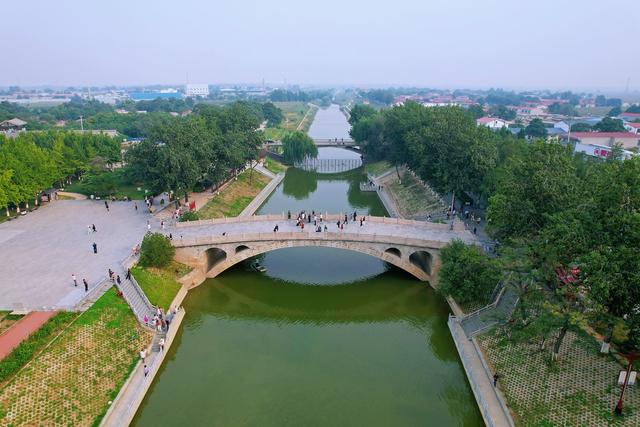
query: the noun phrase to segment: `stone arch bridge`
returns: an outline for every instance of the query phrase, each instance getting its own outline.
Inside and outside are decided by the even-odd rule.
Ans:
[[[423,281],[428,281],[435,287],[440,266],[439,250],[453,239],[458,239],[475,244],[475,237],[459,221],[451,225],[392,218],[367,216],[363,225],[358,221],[347,223],[343,230],[339,230],[336,223],[339,219],[344,220],[344,214],[336,215],[324,215],[323,229],[327,225],[328,231],[317,232],[312,223],[305,223],[304,231],[295,225],[295,220],[289,220],[283,215],[270,215],[216,219],[178,223],[173,231],[172,245],[176,248],[175,260],[193,267],[193,271],[181,280],[186,286],[195,287],[208,278],[214,277],[236,264],[251,257],[274,250],[292,247],[314,246],[346,249],[374,256],[396,266]],[[277,224],[279,231],[272,231]]]

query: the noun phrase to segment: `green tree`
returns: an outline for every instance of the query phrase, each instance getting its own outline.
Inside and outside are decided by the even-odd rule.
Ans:
[[[526,126],[525,131],[525,135],[536,138],[546,138],[548,133],[546,128],[544,124],[541,119],[535,118]]]
[[[488,230],[499,239],[527,236],[534,234],[548,223],[550,215],[573,206],[578,197],[577,190],[578,186],[575,168],[570,149],[562,146],[558,143],[548,143],[541,141],[535,141],[525,147],[521,155],[513,156],[506,160],[498,176],[495,193],[490,197],[487,215],[489,220]]]
[[[353,126],[362,120],[370,118],[376,115],[377,113],[376,109],[369,105],[361,104],[355,104],[351,110],[349,116],[349,123]]]
[[[476,119],[483,117],[485,114],[483,107],[479,104],[474,104],[470,106],[467,110],[475,120]]]
[[[311,138],[306,133],[299,131],[294,131],[285,135],[282,140],[284,161],[290,164],[294,164],[303,160],[308,157],[315,158],[318,154],[318,148]]]
[[[270,102],[265,102],[267,103],[262,104],[262,112],[264,116],[265,120],[267,120],[269,127],[276,127],[282,123],[284,116],[281,109],[280,109]]]
[[[476,245],[468,245],[459,240],[455,240],[442,249],[440,254],[442,263],[439,275],[438,291],[444,295],[453,297],[456,301],[463,304],[475,302],[485,304],[488,298],[500,279],[501,274],[496,262],[488,257]]]
[[[555,102],[557,103],[551,104],[548,108],[548,112],[552,114],[558,114],[568,116],[578,116],[577,112],[573,106],[569,103],[561,103]]]
[[[148,233],[143,240],[140,249],[140,264],[143,266],[160,267],[164,267],[172,260],[175,253],[175,249],[171,244],[167,237],[159,233]]]
[[[504,105],[495,105],[490,107],[488,112],[490,116],[500,118],[504,120],[514,120],[516,117],[516,111],[512,109],[508,108]]]
[[[626,130],[624,127],[622,120],[617,119],[613,119],[610,117],[605,117],[599,122],[593,126],[593,130],[601,132],[625,132]]]
[[[586,123],[576,123],[570,126],[571,133],[572,132],[590,132],[592,129],[592,127]]]

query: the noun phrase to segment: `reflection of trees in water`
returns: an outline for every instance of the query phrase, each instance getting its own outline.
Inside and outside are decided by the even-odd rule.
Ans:
[[[455,359],[455,349],[451,350],[451,341],[446,328],[447,308],[442,299],[427,284],[418,282],[407,274],[394,268],[373,278],[340,285],[309,285],[287,282],[251,272],[248,264],[240,264],[217,277],[190,291],[187,308],[193,320],[203,316],[245,319],[255,319],[288,323],[330,324],[337,323],[370,323],[396,321],[404,321],[417,329],[427,331],[430,345],[440,360]]]
[[[301,200],[309,197],[309,195],[317,190],[317,181],[316,174],[312,172],[308,172],[297,168],[288,168],[285,175],[282,185],[283,194],[293,197],[297,200]]]
[[[464,426],[484,426],[482,419],[477,406],[466,384],[466,378],[462,375],[457,375],[457,382],[450,381],[442,381],[442,388],[438,395],[441,401],[444,401],[451,414],[459,414],[458,419],[462,420]],[[462,367],[458,371],[462,371]]]

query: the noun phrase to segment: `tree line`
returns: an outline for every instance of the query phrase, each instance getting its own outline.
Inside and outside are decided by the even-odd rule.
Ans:
[[[65,131],[48,131],[44,132],[23,132],[12,138],[8,138],[0,134],[0,208],[5,208],[9,216],[9,207],[17,208],[28,207],[31,202],[35,203],[39,193],[56,185],[61,186],[69,177],[79,175],[90,168],[120,161],[120,140],[104,135],[83,134]]]
[[[616,153],[604,161],[573,153],[571,147],[543,140],[528,141],[514,137],[508,132],[493,132],[476,124],[472,115],[458,107],[427,108],[409,101],[402,106],[380,111],[359,104],[351,110],[351,134],[369,158],[386,159],[397,165],[405,164],[441,192],[469,192],[487,201],[486,229],[502,246],[499,266],[492,260],[480,257],[474,248],[462,249],[457,246],[444,251],[441,281],[450,285],[449,289],[476,285],[483,289],[476,293],[466,290],[458,293],[463,299],[467,296],[488,295],[495,284],[495,269],[518,272],[521,296],[514,324],[521,336],[558,337],[553,349],[557,352],[562,338],[568,330],[578,330],[586,324],[603,326],[605,335],[613,336],[613,329],[621,347],[640,348],[640,259],[636,253],[640,243],[640,157],[623,160]],[[567,271],[574,271],[575,280],[560,281],[558,277],[567,277]]]
[[[157,124],[151,127],[146,138],[132,146],[125,155],[126,168],[133,181],[145,182],[154,192],[170,191],[178,195],[185,195],[196,186],[214,187],[228,176],[256,158],[263,141],[262,133],[257,131],[261,120],[249,104],[243,102],[239,102],[223,107],[198,104],[194,107],[193,114],[186,117],[176,118],[169,124]]]

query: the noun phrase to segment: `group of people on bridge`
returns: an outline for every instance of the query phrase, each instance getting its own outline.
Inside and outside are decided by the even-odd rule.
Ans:
[[[325,221],[325,216],[321,213],[317,213],[314,211],[308,213],[304,210],[301,211],[296,214],[296,227],[299,227],[301,231],[304,231],[305,223],[309,224],[310,227],[312,222],[316,232],[328,231],[328,227]],[[360,227],[364,226],[366,220],[366,216],[358,217],[357,211],[354,211],[351,215],[345,214],[344,216],[344,220],[339,220],[335,223],[339,231],[344,230],[345,225],[349,224],[350,218],[352,223],[360,222]],[[287,214],[287,220],[292,220],[292,214],[290,209]],[[276,224],[273,231],[276,232],[279,230],[279,226]]]

